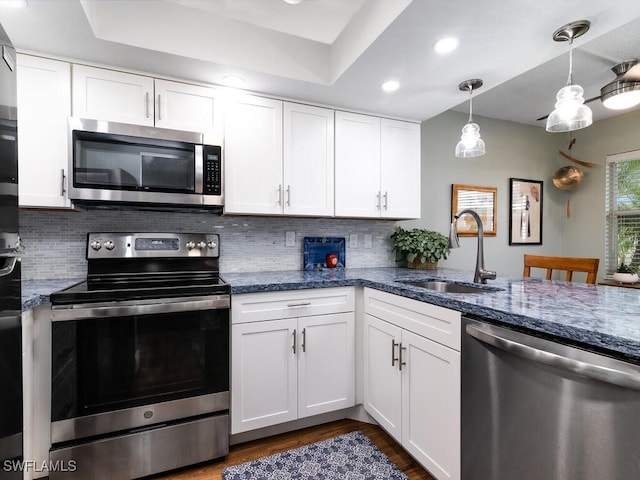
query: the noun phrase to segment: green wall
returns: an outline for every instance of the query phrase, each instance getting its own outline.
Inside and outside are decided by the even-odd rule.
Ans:
[[[422,219],[400,224],[406,228],[418,227],[432,229],[447,234],[451,217],[451,187],[453,183],[498,187],[497,236],[485,238],[485,265],[503,275],[522,275],[522,254],[527,253],[536,254],[597,257],[604,261],[604,227],[605,155],[640,149],[640,110],[598,122],[587,128],[573,133],[552,134],[539,127],[481,117],[473,118],[480,126],[487,152],[484,156],[468,159],[455,158],[453,151],[468,116],[462,113],[448,111],[422,123]],[[511,177],[543,181],[543,243],[539,246],[508,246],[509,217],[509,181]],[[561,191],[552,184],[552,176],[559,167],[571,164],[558,153],[560,149],[581,160],[600,164],[594,168],[582,168],[585,173],[584,182],[573,191]],[[448,260],[442,262],[442,266],[474,270],[477,238],[461,238],[461,248],[452,251]],[[572,135],[577,141],[569,152],[568,145]],[[567,217],[567,200],[572,204],[571,216]],[[602,264],[599,277],[605,273]]]

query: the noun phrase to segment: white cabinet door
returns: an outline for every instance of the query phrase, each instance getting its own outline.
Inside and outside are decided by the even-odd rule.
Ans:
[[[334,110],[293,103],[284,103],[284,186],[285,190],[284,215],[333,216],[334,212]]]
[[[19,203],[21,207],[39,207],[70,208],[71,204],[66,194],[66,174],[69,162],[68,131],[67,121],[71,110],[71,71],[69,63],[33,56],[18,54],[17,59],[18,126],[19,186]]]
[[[354,314],[351,312],[299,318],[298,329],[300,337],[298,357],[298,414],[299,418],[315,415],[353,406],[355,401]]]
[[[406,450],[424,466],[439,480],[456,480],[460,477],[460,353],[456,351],[405,330],[402,334],[403,361],[407,362],[402,371],[402,444]]]
[[[81,65],[73,65],[73,99],[72,108],[73,116],[79,117],[141,125],[154,126],[154,82],[152,77]]]
[[[234,434],[297,419],[297,359],[293,344],[296,340],[296,319],[286,319],[232,325],[231,422],[231,433]]]
[[[419,218],[421,203],[420,187],[421,183],[420,168],[420,125],[407,122],[381,119],[381,181],[382,201],[381,216],[391,218]]]
[[[283,141],[282,136],[282,101],[247,95],[242,95],[230,103],[225,115],[225,213],[260,214],[281,214],[283,210],[283,200],[284,196],[282,166]]]
[[[401,341],[401,329],[389,323],[365,313],[364,378],[364,402],[365,410],[392,436],[400,443],[402,439],[402,403],[401,398],[402,388],[402,373],[399,368],[399,345]]]
[[[204,133],[205,143],[220,145],[223,137],[221,95],[218,89],[184,83],[155,79],[155,123],[157,127],[198,132]]]
[[[381,201],[380,182],[380,118],[364,115],[335,111],[335,210],[336,216],[356,217],[379,217]]]

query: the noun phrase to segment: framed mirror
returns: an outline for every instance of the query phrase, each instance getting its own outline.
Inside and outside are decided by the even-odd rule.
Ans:
[[[485,236],[496,236],[497,232],[497,187],[490,187],[456,184],[452,184],[452,207],[451,220],[458,211],[465,209],[471,209],[477,212],[482,220],[483,228]],[[462,215],[457,222],[457,230],[459,236],[477,236],[478,228],[477,224],[473,217],[469,215]]]

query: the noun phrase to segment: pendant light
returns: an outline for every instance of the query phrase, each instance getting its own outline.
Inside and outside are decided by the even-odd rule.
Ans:
[[[478,79],[470,79],[459,84],[460,91],[468,91],[470,95],[469,120],[462,129],[461,139],[456,146],[455,151],[455,156],[461,158],[468,158],[480,156],[485,154],[485,144],[480,135],[480,130],[478,124],[474,123],[472,117],[472,96],[473,90],[480,88],[483,84],[482,80]]]
[[[574,39],[579,37],[588,31],[590,26],[590,22],[586,20],[581,20],[564,25],[554,32],[553,37],[554,41],[560,42],[565,41],[569,41],[569,72],[567,85],[559,90],[556,96],[555,110],[547,117],[546,131],[551,132],[563,132],[576,130],[587,127],[592,124],[592,112],[590,108],[584,104],[584,91],[582,86],[572,84],[573,50],[572,48]]]
[[[628,60],[616,65],[611,69],[616,75],[616,79],[601,89],[601,100],[604,106],[610,109],[619,110],[629,108],[640,104],[640,72],[638,72],[640,65],[637,59]]]

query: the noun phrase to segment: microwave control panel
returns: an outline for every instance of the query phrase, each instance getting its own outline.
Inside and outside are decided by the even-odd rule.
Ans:
[[[204,164],[203,168],[204,174],[203,193],[207,195],[221,195],[222,191],[222,170],[221,147],[206,145],[203,152],[204,156]]]

